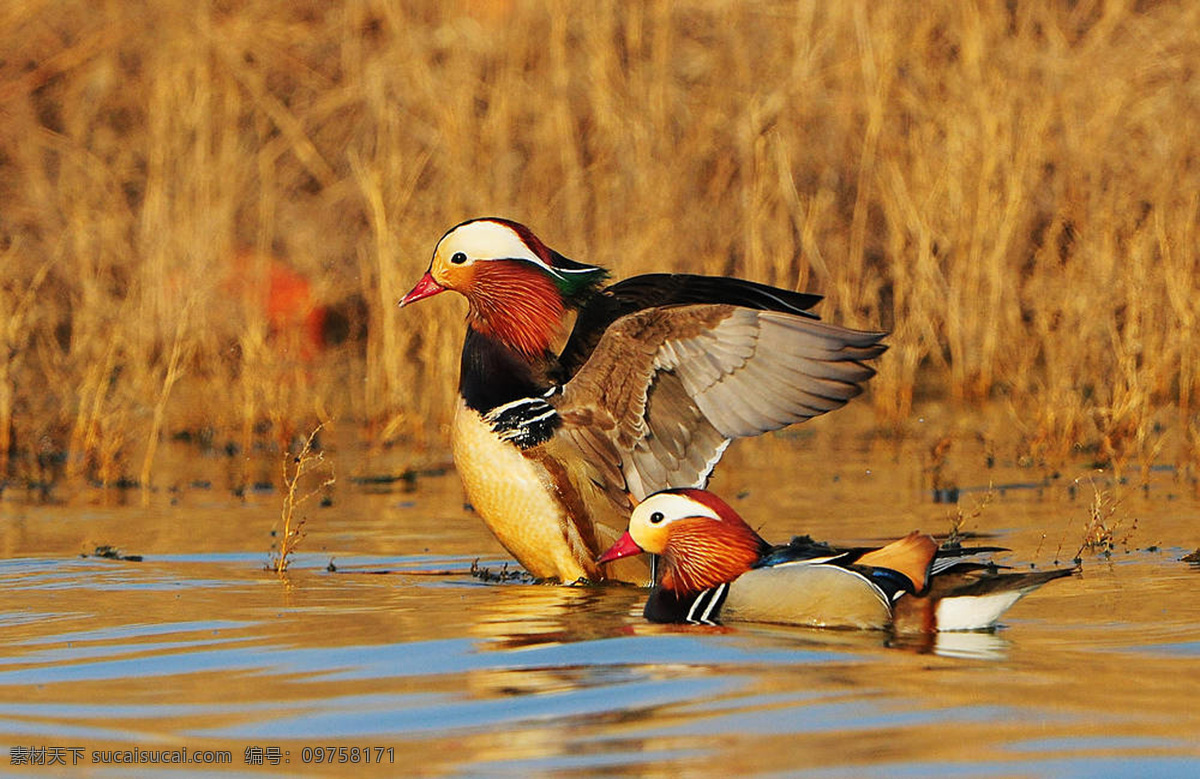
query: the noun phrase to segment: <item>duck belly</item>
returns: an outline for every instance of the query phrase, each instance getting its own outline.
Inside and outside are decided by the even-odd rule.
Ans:
[[[581,562],[588,559],[588,553],[581,541],[570,537],[564,509],[557,499],[549,476],[539,464],[525,457],[519,448],[496,435],[479,413],[469,407],[460,398],[452,430],[452,448],[454,460],[469,501],[494,535],[528,572],[539,578],[556,578],[567,583],[590,575]]]

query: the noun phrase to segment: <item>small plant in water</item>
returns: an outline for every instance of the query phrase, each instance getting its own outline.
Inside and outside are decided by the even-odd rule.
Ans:
[[[943,547],[950,548],[960,545],[962,540],[971,534],[964,532],[964,527],[969,520],[977,519],[996,497],[996,492],[990,484],[988,489],[983,495],[976,499],[975,504],[969,511],[964,511],[961,501],[956,505],[954,514],[949,516],[951,527],[949,534],[943,543]]]
[[[290,562],[290,557],[304,536],[303,529],[305,521],[302,517],[298,522],[295,516],[298,507],[335,482],[332,463],[325,460],[323,451],[314,451],[313,445],[317,435],[325,426],[322,422],[310,434],[297,455],[286,454],[283,462],[284,498],[281,512],[282,532],[279,541],[279,548],[271,552],[266,568],[280,575],[286,572]],[[326,476],[319,485],[299,496],[300,482],[304,476],[318,470],[323,470]]]
[[[508,563],[504,563],[499,571],[494,571],[487,567],[479,565],[479,560],[475,559],[472,563],[470,571],[472,577],[485,582],[500,583],[512,581],[518,581],[522,583],[531,583],[536,581],[534,577],[520,569],[509,570]]]
[[[1084,528],[1084,535],[1079,548],[1074,557],[1074,563],[1079,564],[1085,551],[1109,558],[1118,545],[1127,545],[1129,538],[1137,528],[1137,520],[1133,519],[1124,535],[1117,537],[1126,521],[1116,516],[1120,501],[1110,491],[1099,488],[1093,480],[1089,479],[1093,492],[1093,500],[1089,508],[1089,516]]]

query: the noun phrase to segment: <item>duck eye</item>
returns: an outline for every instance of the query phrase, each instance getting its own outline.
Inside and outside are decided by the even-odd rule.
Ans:
[[[462,264],[466,262],[467,256],[462,252],[457,252],[451,256],[451,263],[456,264]]]
[[[650,523],[655,524],[659,524],[666,518],[662,512],[655,512],[650,515],[649,519]]]

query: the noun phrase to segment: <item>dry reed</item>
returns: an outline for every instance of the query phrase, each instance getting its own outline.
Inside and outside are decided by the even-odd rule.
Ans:
[[[279,529],[277,533],[278,547],[269,555],[268,569],[282,576],[289,567],[292,555],[303,538],[306,519],[296,517],[296,512],[299,507],[333,485],[336,480],[332,462],[325,459],[325,453],[314,448],[317,436],[324,427],[322,422],[311,432],[296,455],[287,454],[284,458],[282,467],[283,499]],[[313,474],[320,474],[320,482],[306,492],[302,492],[301,485],[305,478]]]
[[[1078,564],[1084,551],[1109,558],[1118,545],[1127,546],[1132,535],[1137,529],[1138,520],[1134,517],[1125,528],[1125,518],[1117,515],[1120,501],[1113,493],[1097,486],[1094,480],[1090,480],[1093,493],[1093,498],[1088,510],[1088,520],[1084,525],[1084,535],[1073,559]],[[1123,536],[1116,535],[1124,528],[1125,532]]]
[[[1010,403],[1024,450],[1038,460],[1061,458],[1084,446],[1116,464],[1150,461],[1169,438],[1174,456],[1197,458],[1197,300],[1200,296],[1200,6],[1194,3],[994,2],[600,2],[564,11],[557,2],[345,2],[18,2],[0,9],[0,354],[0,456],[10,477],[44,470],[46,453],[65,452],[65,472],[112,482],[140,460],[143,487],[149,489],[156,442],[166,432],[204,426],[246,450],[330,414],[375,425],[377,435],[419,440],[447,418],[456,372],[462,304],[446,299],[398,313],[394,302],[418,278],[441,231],[469,215],[500,214],[524,221],[565,254],[611,266],[619,277],[652,269],[733,274],[824,293],[826,318],[894,333],[871,392],[881,423],[901,429],[922,395]],[[365,344],[306,354],[266,312],[272,257],[311,280],[311,305],[365,300]]]

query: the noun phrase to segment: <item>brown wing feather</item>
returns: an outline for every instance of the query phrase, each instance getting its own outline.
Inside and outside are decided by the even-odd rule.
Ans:
[[[856,331],[792,314],[722,305],[703,304],[647,309],[620,318],[606,330],[589,359],[553,401],[564,423],[555,437],[576,447],[583,456],[603,458],[596,471],[605,482],[609,495],[625,490],[639,500],[655,491],[670,487],[703,486],[730,439],[764,433],[833,410],[861,392],[860,385],[875,373],[861,362],[883,353],[882,333]]]
[[[551,488],[565,507],[566,525],[563,530],[577,552],[588,576],[605,577],[649,585],[648,562],[643,556],[618,561],[600,570],[592,562],[616,541],[627,524],[631,505],[628,494],[622,489],[623,479],[620,470],[610,465],[613,458],[611,447],[603,436],[596,436],[586,427],[575,427],[569,437],[556,437],[526,455],[542,461]],[[573,447],[574,451],[565,451],[565,447]]]

